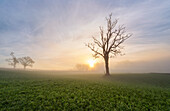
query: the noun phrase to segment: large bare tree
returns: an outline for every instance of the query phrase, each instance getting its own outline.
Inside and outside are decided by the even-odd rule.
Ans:
[[[112,57],[113,57],[119,54],[120,55],[122,55],[121,50],[122,48],[123,50],[123,46],[121,46],[122,43],[131,36],[133,35],[129,33],[126,33],[125,27],[124,25],[118,26],[116,26],[118,22],[118,20],[117,19],[113,21],[112,20],[112,14],[110,14],[108,18],[106,17],[107,24],[107,28],[106,31],[102,28],[104,27],[99,27],[100,29],[100,40],[95,37],[92,37],[93,41],[93,43],[90,43],[86,44],[94,53],[93,57],[98,58],[99,56],[103,57],[103,58],[105,62],[105,67],[106,71],[105,75],[108,76],[110,75],[109,70],[109,58]]]
[[[7,61],[9,65],[13,66],[14,70],[15,69],[17,64],[19,63],[18,59],[14,56],[14,52],[12,52],[9,54],[13,57],[5,60]]]
[[[27,66],[28,66],[32,67],[35,62],[28,56],[26,57],[22,57],[18,59],[20,63],[21,63],[24,67],[25,70]]]

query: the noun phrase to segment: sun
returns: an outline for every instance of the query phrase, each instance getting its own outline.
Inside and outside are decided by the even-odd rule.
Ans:
[[[91,68],[93,68],[95,63],[96,63],[96,61],[92,59],[90,59],[89,58],[88,63]]]

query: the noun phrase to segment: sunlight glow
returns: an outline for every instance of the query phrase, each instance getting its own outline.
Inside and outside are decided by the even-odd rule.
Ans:
[[[96,62],[95,60],[91,59],[87,61],[89,62],[88,63],[91,68],[93,68]]]

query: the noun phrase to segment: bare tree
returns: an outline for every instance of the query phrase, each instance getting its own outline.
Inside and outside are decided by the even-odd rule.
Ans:
[[[86,64],[76,64],[76,69],[79,71],[89,71],[90,69],[88,65]]]
[[[120,55],[122,55],[121,50],[123,47],[121,45],[123,42],[131,36],[133,35],[131,34],[126,34],[125,26],[123,25],[117,27],[118,20],[112,21],[112,14],[110,14],[108,18],[106,16],[107,25],[107,29],[105,34],[104,35],[104,31],[103,27],[99,27],[100,29],[100,39],[99,41],[96,37],[92,37],[93,41],[93,43],[89,43],[85,45],[90,48],[94,53],[93,57],[98,58],[100,56],[104,58],[105,64],[106,74],[104,75],[108,76],[110,75],[109,70],[109,59],[110,57],[114,57],[119,54]]]
[[[28,56],[26,57],[22,57],[18,59],[20,63],[21,63],[24,67],[25,70],[27,66],[28,66],[32,67],[35,62]]]
[[[18,59],[14,56],[14,52],[12,52],[9,54],[13,57],[5,60],[7,61],[9,65],[13,66],[14,70],[16,68],[16,64],[20,63],[19,62]]]

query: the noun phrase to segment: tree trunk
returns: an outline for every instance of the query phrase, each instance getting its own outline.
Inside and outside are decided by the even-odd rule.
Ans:
[[[106,71],[105,76],[110,76],[109,69],[109,56],[106,56],[104,57],[105,61],[105,67]]]
[[[24,66],[24,71],[26,68],[26,66]]]

